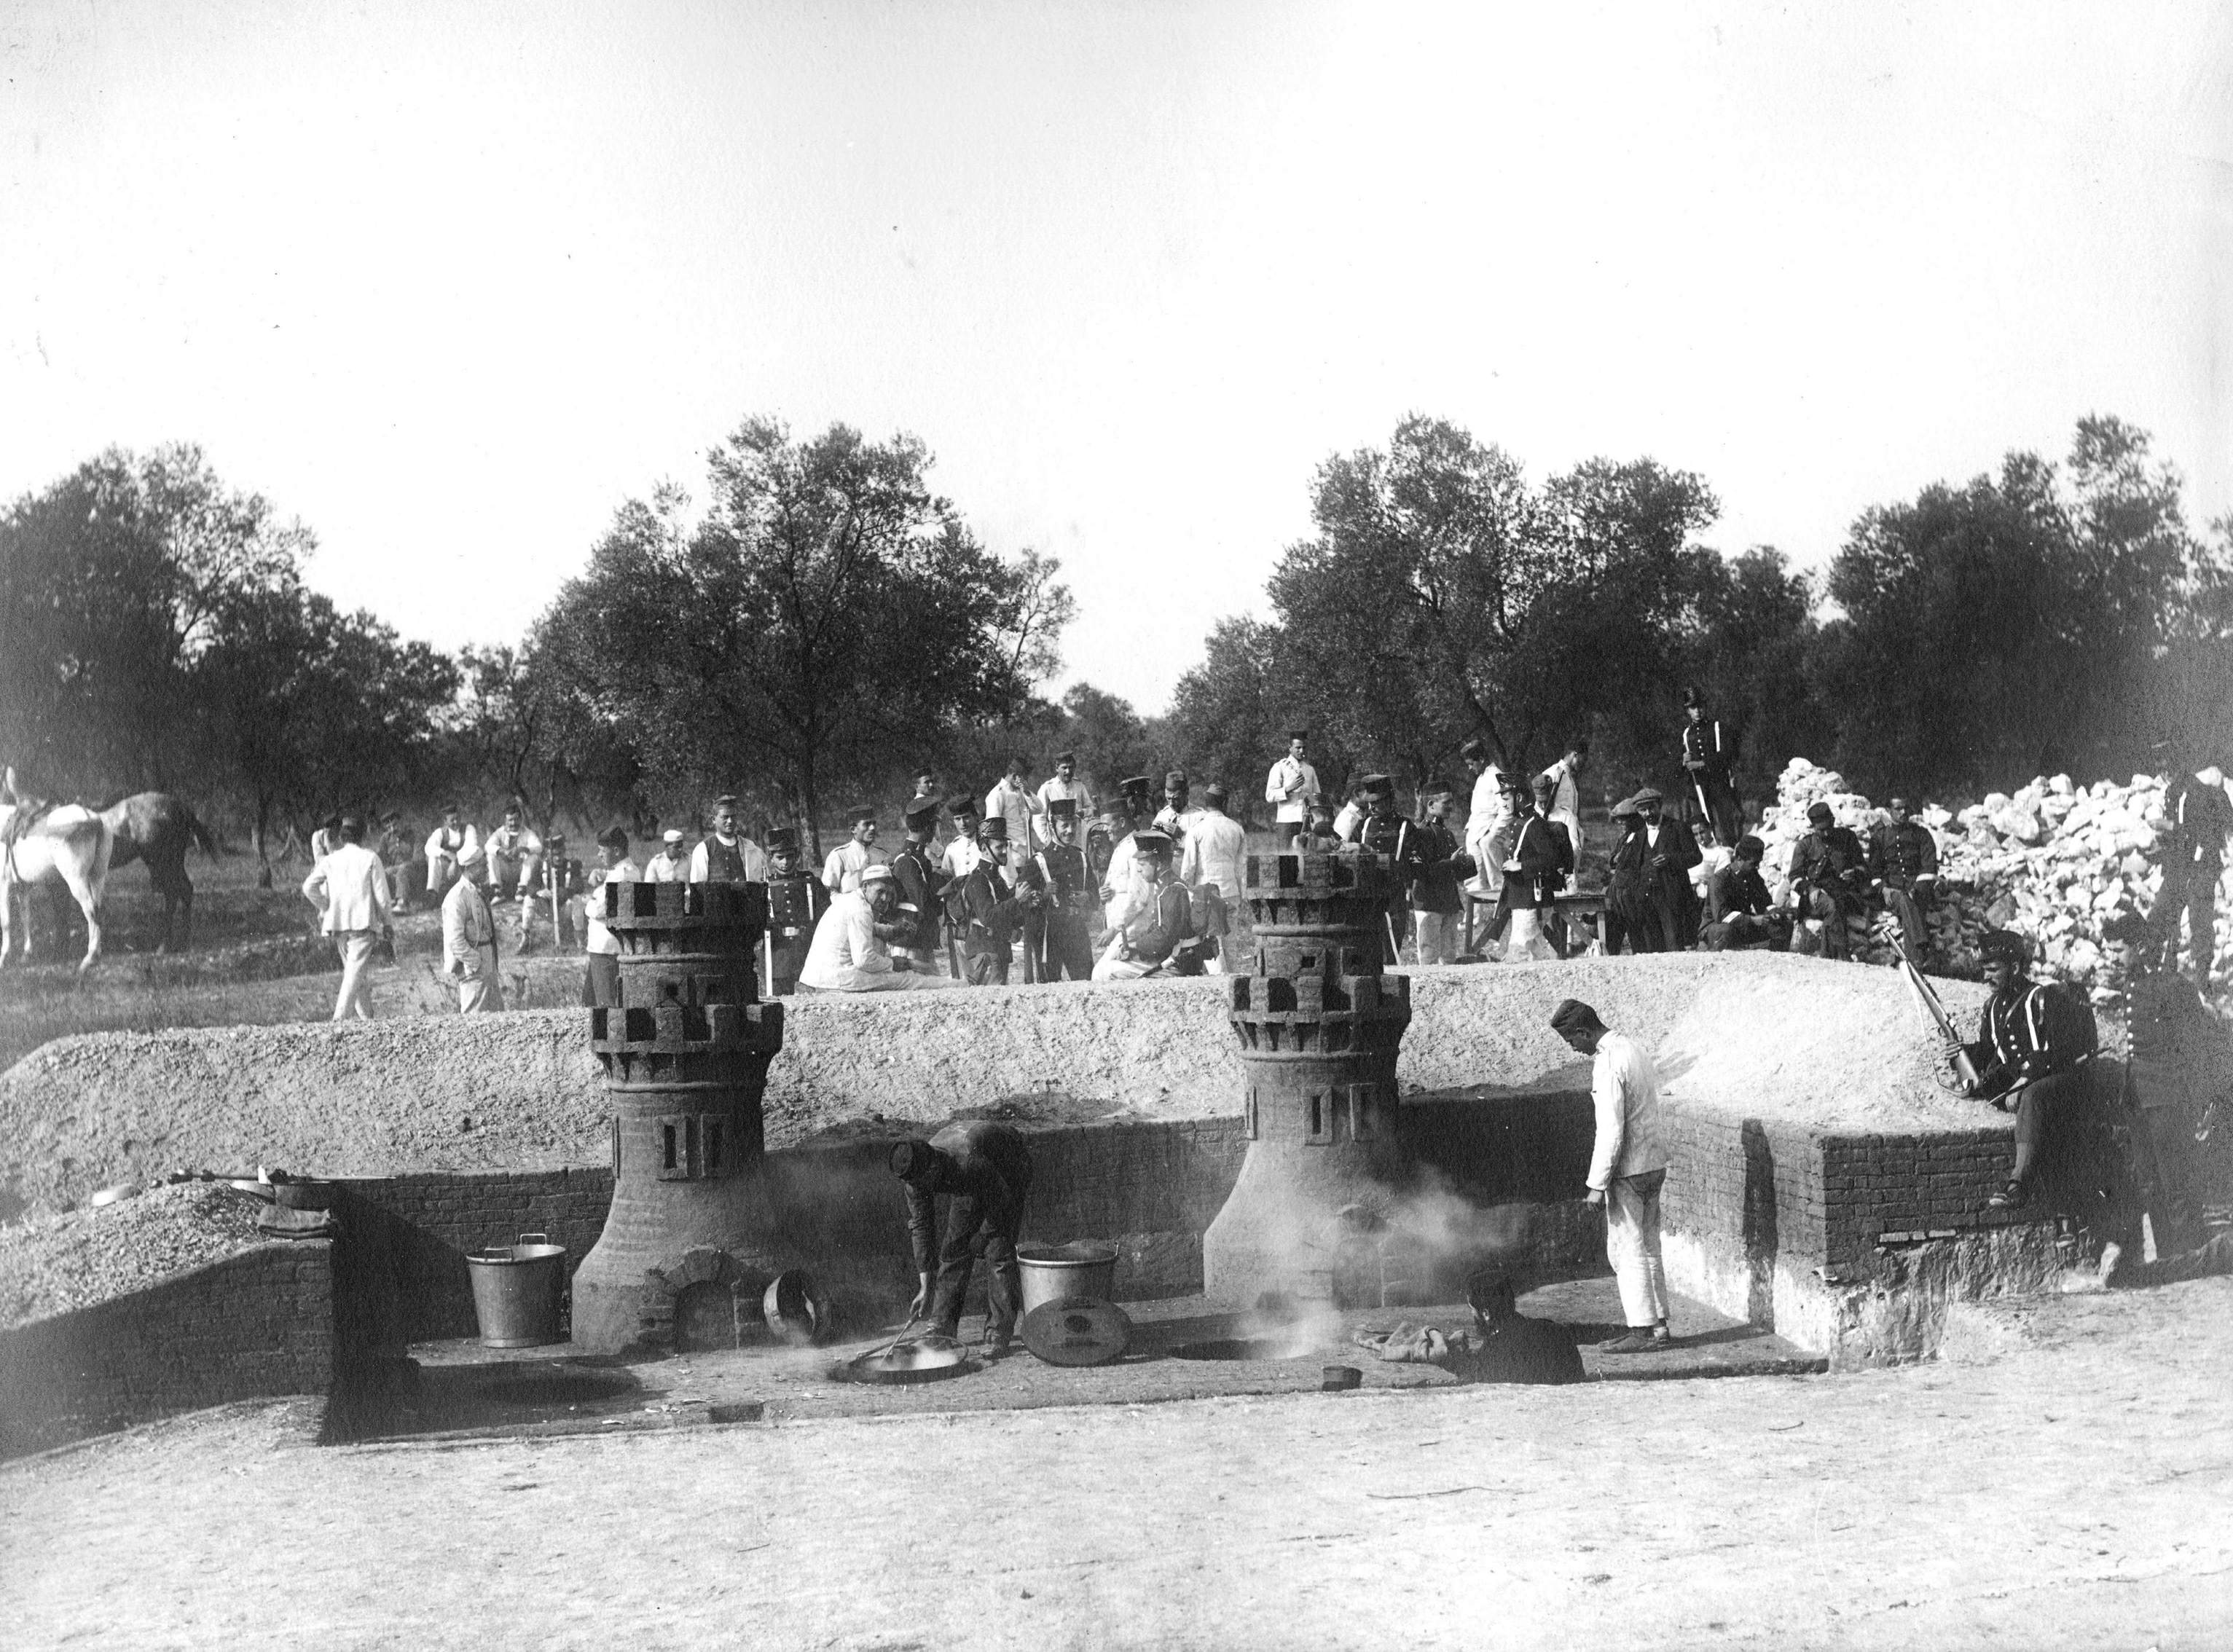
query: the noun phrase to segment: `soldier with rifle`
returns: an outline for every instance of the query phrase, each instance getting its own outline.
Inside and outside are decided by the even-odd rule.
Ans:
[[[1036,894],[1019,890],[1004,864],[1008,826],[1005,817],[988,817],[979,827],[980,859],[956,888],[949,883],[941,892],[960,933],[966,979],[969,985],[1008,985],[1014,940],[1027,907],[1037,903]]]
[[[1051,837],[1024,870],[1025,880],[1038,891],[1041,905],[1026,933],[1037,942],[1036,978],[1040,981],[1090,979],[1093,971],[1092,934],[1097,915],[1097,889],[1084,850],[1077,845],[1077,805],[1070,798],[1054,797],[1047,802],[1047,825]]]
[[[935,894],[946,881],[934,840],[940,801],[933,797],[919,797],[908,803],[902,815],[905,841],[890,862],[900,887],[902,933],[892,944],[895,955],[903,956],[911,969],[926,973],[937,974],[941,908]]]
[[[1383,920],[1383,964],[1399,962],[1401,944],[1409,928],[1409,906],[1405,893],[1426,868],[1431,841],[1416,823],[1401,815],[1396,808],[1394,783],[1390,776],[1376,773],[1363,777],[1358,787],[1367,811],[1352,829],[1347,840],[1390,860],[1395,874],[1396,891],[1390,898]]]

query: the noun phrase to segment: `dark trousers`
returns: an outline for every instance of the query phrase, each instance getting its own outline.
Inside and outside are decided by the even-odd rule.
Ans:
[[[1693,771],[1693,794],[1700,801],[1704,815],[1721,846],[1733,847],[1741,834],[1741,810],[1737,797],[1727,777]]]
[[[1042,964],[1037,978],[1043,982],[1067,979],[1077,981],[1090,980],[1095,960],[1088,918],[1083,912],[1057,912],[1045,914],[1039,944]]]
[[[1907,949],[1918,966],[1929,953],[1931,937],[1923,905],[1910,890],[1885,882],[1882,893],[1886,908],[1891,911],[1899,924]]]
[[[1640,878],[1616,879],[1608,890],[1604,944],[1606,955],[1617,955],[1624,941],[1634,953],[1655,953],[1669,950],[1661,908]]]
[[[617,955],[590,953],[587,955],[583,1000],[586,1007],[618,1007],[622,1001],[619,962]]]
[[[2159,1258],[2197,1247],[2206,1237],[2191,1188],[2191,1161],[2195,1146],[2191,1124],[2184,1107],[2137,1109],[2130,1115],[2133,1172],[2139,1201],[2150,1217]]]
[[[1781,951],[1788,947],[1789,925],[1776,914],[1761,915],[1735,914],[1724,920],[1705,924],[1701,937],[1709,951],[1767,949]]]
[[[1009,984],[1011,960],[1006,953],[973,952],[965,957],[965,972],[967,984],[973,986]]]
[[[1012,1336],[1021,1309],[1020,1271],[1016,1252],[1018,1222],[1001,1228],[987,1221],[977,1201],[964,1196],[940,1201],[945,1206],[941,1227],[943,1236],[929,1316],[936,1329],[949,1337],[956,1336],[975,1260],[981,1256],[988,1266],[988,1330],[997,1336]],[[1019,1212],[1026,1186],[1017,1189]]]
[[[2181,868],[2175,875],[2167,875],[2150,915],[2163,940],[2162,967],[2175,971],[2178,965],[2181,910],[2186,914],[2189,952],[2195,978],[2206,984],[2215,956],[2215,893],[2220,868],[2213,864],[2191,869]]]

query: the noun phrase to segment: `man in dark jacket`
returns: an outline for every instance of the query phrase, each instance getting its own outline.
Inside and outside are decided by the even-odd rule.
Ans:
[[[941,909],[936,894],[947,880],[936,834],[941,801],[936,797],[919,796],[906,805],[902,816],[905,840],[891,858],[903,908],[898,932],[889,945],[895,954],[903,955],[911,971],[937,975]]]
[[[765,990],[771,998],[794,992],[811,948],[817,924],[831,902],[830,894],[801,863],[798,833],[791,827],[775,827],[767,832],[769,917],[763,943],[763,964],[767,978]]]
[[[1926,915],[1937,893],[1938,862],[1935,839],[1928,829],[1911,819],[1908,799],[1896,795],[1887,801],[1887,820],[1872,828],[1866,854],[1865,870],[1879,898],[1898,920],[1906,953],[1917,968],[1923,967],[1931,951],[1931,938]]]
[[[1830,805],[1818,801],[1807,811],[1810,829],[1794,848],[1790,870],[1791,881],[1801,915],[1821,920],[1824,955],[1840,961],[1850,957],[1846,920],[1865,914],[1866,854],[1855,833],[1835,823]]]
[[[1454,964],[1460,950],[1460,932],[1463,926],[1462,881],[1471,871],[1471,860],[1463,855],[1449,817],[1455,811],[1453,796],[1448,784],[1436,779],[1421,789],[1422,811],[1416,828],[1422,849],[1420,864],[1411,878],[1409,898],[1416,962],[1422,964]]]
[[[2191,1183],[2197,1128],[2208,1107],[2233,1096],[2233,1042],[2192,984],[2171,970],[2158,968],[2162,950],[2151,925],[2135,914],[2123,913],[2104,927],[2104,938],[2125,981],[2128,1046],[2121,1089],[2132,1135],[2134,1178],[2142,1206],[2150,1217],[2159,1256],[2192,1249],[2206,1239]]]
[[[2010,1180],[1989,1202],[1995,1208],[2025,1205],[2041,1157],[2058,1156],[2093,1122],[2089,1068],[2095,1047],[2091,1011],[2073,996],[2030,979],[2025,971],[2029,949],[2023,938],[2009,931],[1989,931],[1980,942],[1983,979],[1992,993],[1981,1011],[1977,1039],[1963,1047],[1979,1076],[1975,1082],[1964,1081],[1964,1090],[2016,1115],[2015,1158]]]
[[[1776,910],[1770,893],[1760,873],[1765,847],[1758,837],[1746,834],[1735,844],[1730,862],[1715,873],[1709,884],[1706,920],[1701,937],[1708,951],[1768,949],[1780,951],[1787,948],[1790,932],[1789,915]]]
[[[1020,879],[1038,892],[1041,905],[1035,921],[1026,931],[1037,946],[1036,979],[1042,981],[1090,979],[1093,969],[1092,935],[1101,914],[1094,876],[1084,849],[1077,844],[1077,803],[1068,797],[1053,797],[1047,802],[1048,841],[1022,870]]]
[[[1204,951],[1195,937],[1194,909],[1188,890],[1173,874],[1171,841],[1162,833],[1150,829],[1133,833],[1137,875],[1128,901],[1091,975],[1095,981],[1136,979],[1156,974],[1199,974],[1204,972]]]
[[[1028,907],[1037,906],[1037,894],[1018,889],[1006,868],[1007,823],[1002,816],[984,818],[977,830],[980,858],[955,888],[951,884],[940,893],[953,904],[948,908],[961,935],[966,979],[972,985],[1008,985],[1014,941]]]
[[[1657,910],[1667,951],[1684,951],[1693,947],[1698,937],[1698,902],[1689,877],[1689,870],[1700,863],[1703,856],[1686,824],[1662,817],[1662,794],[1655,788],[1644,787],[1631,799],[1642,821],[1645,864],[1649,875],[1646,897]]]
[[[928,1319],[938,1334],[955,1338],[974,1262],[982,1257],[990,1271],[984,1354],[996,1359],[1009,1351],[1020,1308],[1020,1273],[1015,1250],[1033,1166],[1021,1135],[1007,1125],[985,1121],[965,1121],[948,1125],[927,1141],[904,1141],[894,1145],[889,1167],[904,1184],[911,1251],[919,1284],[909,1309],[911,1319]],[[946,1199],[942,1239],[936,1200]]]
[[[1511,921],[1504,954],[1507,959],[1555,959],[1559,954],[1543,933],[1541,918],[1546,908],[1552,908],[1573,869],[1572,851],[1562,827],[1548,819],[1538,805],[1549,797],[1556,784],[1540,777],[1533,789],[1516,784],[1512,787],[1511,851],[1503,868],[1502,907]]]
[[[2164,968],[2177,968],[2180,912],[2186,913],[2189,955],[2195,980],[2207,986],[2215,952],[2215,894],[2223,869],[2223,849],[2228,834],[2233,831],[2233,801],[2229,800],[2222,771],[2213,766],[2174,779],[2165,801],[2171,828],[2165,843],[2163,880],[2151,918],[2160,936]]]
[[[1393,779],[1383,773],[1364,776],[1358,788],[1366,812],[1347,835],[1349,841],[1390,860],[1396,881],[1397,893],[1390,899],[1383,927],[1383,964],[1399,962],[1401,944],[1408,927],[1409,905],[1403,892],[1426,867],[1430,845],[1422,828],[1396,811]]]

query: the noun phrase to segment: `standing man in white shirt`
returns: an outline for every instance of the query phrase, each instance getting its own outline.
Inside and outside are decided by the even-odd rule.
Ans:
[[[1206,973],[1227,973],[1229,959],[1245,955],[1247,909],[1242,899],[1247,830],[1224,811],[1228,794],[1221,784],[1213,784],[1205,788],[1203,807],[1195,813],[1182,849],[1181,878],[1191,891],[1215,890],[1225,911],[1225,928],[1218,938],[1217,951],[1206,960]]]
[[[583,1001],[587,1007],[618,1007],[622,1001],[618,964],[622,949],[619,941],[602,920],[605,901],[603,888],[640,881],[640,874],[629,854],[626,830],[615,825],[598,837],[598,874],[589,881],[585,901],[585,948],[587,961]]]
[[[349,814],[340,821],[341,844],[311,869],[303,886],[303,895],[322,909],[321,931],[334,938],[342,965],[342,975],[332,1019],[373,1018],[367,975],[377,940],[393,941],[393,926],[385,869],[375,855],[362,846],[363,818]]]
[[[984,807],[984,819],[1003,819],[1006,824],[1007,840],[1020,853],[1027,853],[1035,838],[1033,817],[1044,815],[1045,803],[1026,786],[1029,764],[1019,755],[1010,758],[1006,777],[987,793]]]
[[[966,878],[977,864],[982,854],[976,839],[981,816],[974,801],[967,797],[955,799],[948,807],[954,827],[954,836],[942,849],[937,861],[950,881]]]
[[[1477,738],[1468,740],[1461,749],[1465,758],[1479,766],[1470,797],[1470,808],[1465,829],[1465,846],[1476,862],[1479,892],[1487,898],[1496,895],[1502,867],[1509,854],[1509,843],[1491,843],[1501,834],[1508,833],[1513,814],[1510,785],[1486,742]]]
[[[442,901],[443,972],[457,984],[460,1013],[502,1011],[504,1005],[498,966],[499,953],[497,926],[485,892],[486,862],[483,849],[476,844],[460,854],[459,879]]]
[[[1617,1274],[1628,1330],[1623,1337],[1602,1345],[1603,1352],[1625,1354],[1663,1350],[1672,1346],[1661,1242],[1661,1199],[1668,1159],[1659,1135],[1659,1079],[1650,1057],[1631,1037],[1608,1031],[1592,1005],[1567,998],[1553,1012],[1552,1027],[1576,1051],[1593,1057],[1592,1091],[1596,1138],[1588,1179],[1588,1202],[1606,1208],[1607,1255]]]
[[[1167,771],[1164,785],[1164,804],[1153,816],[1152,829],[1161,831],[1182,850],[1186,833],[1195,819],[1199,811],[1190,806],[1190,782],[1182,770]]]
[[[1045,806],[1058,800],[1069,800],[1073,805],[1073,820],[1082,824],[1095,814],[1090,790],[1077,777],[1077,761],[1074,752],[1065,751],[1056,755],[1053,773],[1038,790],[1036,795],[1042,808],[1038,827],[1040,843],[1052,843],[1051,821],[1045,812]]]
[[[688,881],[693,882],[765,882],[768,874],[767,857],[758,845],[739,833],[738,798],[731,793],[715,798],[712,833],[693,849]]]
[[[825,858],[820,881],[832,896],[860,890],[863,875],[869,867],[886,864],[889,857],[874,845],[879,830],[874,809],[864,804],[850,810],[847,817],[851,834],[848,841],[833,849]]]
[[[1287,755],[1273,764],[1267,777],[1265,793],[1266,802],[1275,805],[1274,847],[1286,849],[1306,830],[1311,804],[1319,798],[1319,783],[1314,768],[1305,758],[1307,731],[1298,729],[1289,732]]]
[[[654,883],[689,881],[690,855],[684,847],[685,834],[679,829],[669,829],[663,833],[661,851],[653,856],[644,871],[644,881]]]
[[[427,865],[426,885],[430,899],[439,904],[459,874],[459,858],[465,849],[478,847],[478,828],[463,823],[462,811],[457,802],[444,804],[441,821],[426,840],[425,853]]]

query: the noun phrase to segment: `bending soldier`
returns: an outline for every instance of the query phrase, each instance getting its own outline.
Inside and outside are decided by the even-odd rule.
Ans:
[[[999,1358],[1009,1350],[1021,1305],[1020,1272],[1015,1250],[1033,1169],[1021,1135],[1007,1125],[986,1121],[971,1121],[948,1125],[928,1141],[905,1141],[894,1145],[889,1167],[905,1186],[910,1245],[919,1285],[909,1308],[911,1323],[928,1319],[934,1331],[950,1340],[958,1337],[962,1307],[976,1259],[982,1258],[988,1266],[988,1309],[983,1350],[986,1358]],[[942,1237],[936,1200],[946,1199]]]

